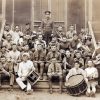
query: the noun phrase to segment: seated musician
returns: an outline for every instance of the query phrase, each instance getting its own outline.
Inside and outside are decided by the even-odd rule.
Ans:
[[[29,55],[30,60],[32,60],[32,56],[30,55],[32,55],[32,51],[29,49],[29,45],[24,45],[23,47],[23,51],[21,51],[21,55],[23,55],[23,53],[28,53]]]
[[[10,36],[13,32],[10,25],[7,23],[6,23],[4,27],[3,38],[6,39],[7,35],[10,34]]]
[[[96,85],[98,84],[97,80],[98,76],[98,73],[97,68],[95,68],[92,60],[89,60],[88,63],[88,68],[85,69],[87,78],[88,78],[88,85],[87,83],[88,87],[87,90],[86,95],[89,96],[95,97],[96,89]]]
[[[75,34],[74,32],[73,37],[73,38],[71,42],[70,41],[71,48],[75,50],[76,48],[77,50],[77,46],[79,42],[79,38],[76,32]]]
[[[12,41],[16,44],[18,44],[20,37],[21,36],[23,36],[23,33],[22,33],[19,25],[16,25],[14,31],[14,33],[13,31],[11,35],[12,37]]]
[[[13,68],[13,63],[12,63],[10,58],[5,59],[7,58],[4,56],[1,57],[0,70],[0,87],[1,85],[1,79],[4,79],[2,80],[10,78],[8,79],[10,79],[10,83],[11,89],[12,89],[14,82],[14,75],[13,71],[14,73]]]
[[[56,34],[58,38],[62,39],[63,36],[65,36],[65,34],[64,30],[62,26],[58,26],[57,29]]]
[[[44,63],[46,55],[46,54],[44,50],[43,51],[43,47],[42,44],[38,44],[37,46],[37,50],[35,50],[35,52],[33,54],[33,59],[34,65],[38,73],[40,73],[40,77],[41,76],[40,78],[42,81],[43,77],[44,67],[45,61]]]
[[[11,49],[12,39],[12,38],[11,34],[7,34],[6,39],[3,40],[3,46],[5,46],[9,51]]]
[[[20,61],[20,51],[18,51],[17,46],[14,42],[12,45],[12,50],[7,53],[7,57],[11,58],[12,62],[14,66],[14,72],[17,77],[18,65]]]
[[[32,92],[32,90],[31,85],[27,79],[27,78],[35,69],[32,61],[28,60],[29,56],[29,54],[28,53],[24,53],[22,56],[23,60],[19,65],[18,74],[18,79],[17,77],[16,81],[21,88],[22,90],[27,92],[27,94],[31,94]],[[23,83],[26,81],[27,81],[27,84]]]
[[[74,26],[72,24],[69,28],[69,30],[66,34],[67,39],[68,41],[72,41],[73,39],[73,34],[77,34],[77,33]]]
[[[43,46],[44,51],[46,48],[46,43],[43,39],[43,37],[41,33],[39,36],[38,34],[38,39],[35,41],[34,46],[35,50],[37,50],[37,46],[38,44],[42,44]]]
[[[58,50],[59,50],[59,43],[56,36],[54,36],[56,35],[52,36],[52,39],[48,46],[48,50],[50,50],[52,45],[56,45]]]
[[[66,50],[65,57],[64,55],[63,62],[63,76],[65,81],[65,78],[69,71],[73,66],[74,59],[73,58],[73,54],[70,50]]]
[[[79,34],[79,39],[83,41],[83,39],[85,39],[86,34],[86,30],[83,28],[81,28],[81,30]]]
[[[60,89],[60,91],[58,92],[62,93],[62,70],[60,62],[61,62],[61,56],[59,52],[57,51],[57,47],[54,45],[51,46],[51,50],[47,55],[47,61],[49,61],[48,71],[47,76],[48,74],[49,81],[50,93],[54,92],[52,90],[52,80],[54,79],[56,79],[54,80],[59,79]]]
[[[78,61],[77,60],[74,64],[74,67],[73,68],[69,70],[69,72],[66,77],[66,81],[65,86],[70,86],[69,82],[68,81],[71,76],[79,74],[83,75],[84,79],[86,82],[87,84],[88,79],[87,81],[86,75],[84,70],[79,67],[81,67],[81,63]]]
[[[84,69],[84,58],[83,60],[82,54],[80,50],[76,50],[74,54],[74,61],[79,61],[79,62],[82,66],[80,67]]]
[[[97,53],[95,58],[93,62],[94,63],[96,68],[97,68],[98,72],[99,76],[98,74],[98,86],[100,89],[100,54]]]

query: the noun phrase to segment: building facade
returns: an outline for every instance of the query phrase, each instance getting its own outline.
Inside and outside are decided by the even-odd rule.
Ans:
[[[52,12],[51,16],[55,23],[59,24],[63,24],[66,28],[70,25],[72,24],[76,25],[79,30],[82,27],[86,27],[87,25],[87,21],[92,21],[95,25],[95,23],[100,22],[100,15],[99,11],[100,5],[99,7],[100,1],[100,0],[0,0],[0,9],[1,19],[6,20],[6,22],[10,23],[11,24],[19,24],[23,25],[27,22],[29,22],[31,23],[33,28],[39,26],[42,19],[43,19],[44,15],[44,11],[46,10],[50,10]]]

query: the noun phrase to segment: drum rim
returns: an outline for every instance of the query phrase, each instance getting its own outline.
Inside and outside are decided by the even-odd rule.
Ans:
[[[83,80],[79,83],[73,86],[69,86],[68,88],[73,87],[71,88],[76,87],[77,87],[77,86],[85,81],[83,77]],[[76,75],[73,75],[68,78],[70,78]],[[84,76],[81,74],[76,74],[79,75]]]
[[[72,96],[77,96],[83,93],[87,90],[87,85],[86,88],[82,91],[79,93],[71,94],[71,93],[67,91],[68,94]],[[67,90],[67,89],[66,88],[66,90]]]
[[[34,72],[34,73],[38,75],[38,76],[37,80],[33,83],[28,79],[28,76],[27,79],[29,81],[32,87],[34,85],[37,83],[38,80],[39,82],[40,78],[39,74],[34,71],[33,72],[28,75],[30,75]],[[32,83],[33,84],[31,84],[31,83]]]
[[[71,86],[67,87],[66,85],[66,90],[68,94],[72,95],[73,96],[77,96],[83,93],[87,90],[87,86],[86,84],[86,88],[82,91],[79,93],[71,94],[67,89],[71,88],[75,88],[76,87],[80,84],[82,84],[84,81],[86,83],[83,77],[83,80],[78,84],[74,86]],[[77,74],[77,75],[81,75],[84,76],[82,74]],[[71,77],[74,76],[76,75],[73,75]],[[70,77],[69,77],[69,78],[70,78]]]
[[[33,84],[30,84],[33,86],[34,85],[38,82],[36,81],[39,81],[40,77],[40,75],[34,83],[33,83],[28,79],[29,82]]]
[[[37,82],[38,80],[39,82],[40,77],[41,76],[39,76],[36,81],[32,84],[32,86],[36,84]]]

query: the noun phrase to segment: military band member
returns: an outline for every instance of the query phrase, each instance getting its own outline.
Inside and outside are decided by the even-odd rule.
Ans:
[[[7,57],[9,50],[5,47],[7,46],[2,46],[1,49],[1,55],[0,56],[4,56]]]
[[[3,40],[3,44],[1,45],[5,46],[8,50],[11,50],[12,38],[11,34],[7,34],[6,37],[7,38]]]
[[[62,26],[58,26],[56,34],[58,39],[59,37],[61,40],[64,35],[65,37],[65,33]]]
[[[43,37],[41,33],[38,37],[39,38],[35,41],[34,46],[35,50],[37,50],[37,45],[40,44],[42,45],[44,50],[46,50],[47,44],[46,46],[46,41],[43,40]]]
[[[93,62],[94,63],[96,68],[97,68],[98,72],[98,84],[100,87],[100,54],[97,54]]]
[[[24,35],[30,36],[30,40],[31,39],[34,41],[37,36],[36,32],[34,31],[32,31],[31,26],[31,24],[30,23],[26,23],[25,26]]]
[[[5,40],[6,38],[6,37],[9,33],[10,35],[14,32],[11,30],[11,28],[9,24],[5,24],[4,28],[3,37]]]
[[[51,40],[52,34],[54,27],[54,23],[50,17],[51,12],[49,11],[45,11],[45,19],[43,19],[41,23],[41,27],[43,31],[44,37],[45,42],[46,40],[47,46]]]
[[[30,82],[29,84],[29,80],[28,82],[26,78],[35,70],[35,68],[32,61],[27,59],[29,58],[29,57],[28,53],[24,53],[22,56],[23,60],[19,65],[18,74],[18,79],[17,77],[16,81],[21,88],[22,90],[27,92],[27,94],[31,94],[32,92],[32,88]],[[27,81],[27,84],[24,83],[24,81]]]
[[[17,45],[13,43],[12,46],[12,50],[8,52],[7,57],[11,58],[11,60],[14,66],[14,71],[15,75],[19,74],[17,73],[18,69],[18,65],[21,60],[21,58],[20,60],[21,54],[19,50],[18,52]]]
[[[24,34],[20,31],[20,26],[18,25],[15,26],[15,31],[11,34],[13,43],[18,44],[20,37],[21,36]]]
[[[77,61],[79,61],[81,65],[81,69],[82,67],[84,70],[85,64],[84,66],[85,62],[84,64],[84,59],[83,59],[81,51],[76,50],[74,56],[75,54],[74,58],[74,62]]]
[[[40,73],[40,77],[41,75],[40,79],[42,80],[43,78],[44,66],[45,62],[46,58],[45,60],[46,56],[46,53],[43,49],[43,48],[42,44],[38,44],[37,46],[37,50],[33,53],[33,59],[34,65],[38,73]],[[40,68],[39,69],[39,67],[40,67]]]
[[[14,84],[14,73],[12,72],[14,72],[13,68],[13,64],[10,58],[7,58],[4,56],[1,57],[0,70],[0,87],[1,85],[1,79],[5,80],[6,77],[9,77],[10,81],[10,83],[11,89]]]
[[[43,35],[43,32],[41,27],[39,26],[37,30],[37,36],[41,34]]]
[[[79,34],[79,39],[83,41],[84,40],[86,36],[86,32],[84,28],[81,28],[81,32]]]
[[[77,46],[79,42],[78,38],[79,39],[77,34],[75,32],[73,35],[73,38],[70,44],[72,49],[75,49],[73,50],[77,49]]]
[[[33,32],[32,32],[30,23],[26,23],[25,26],[24,34],[27,35],[28,35],[32,36]]]
[[[55,79],[58,78],[59,79],[60,89],[60,93],[62,93],[62,73],[61,62],[60,64],[61,60],[61,56],[59,52],[57,51],[57,47],[54,45],[51,46],[51,50],[47,55],[47,61],[49,61],[48,72],[47,73],[49,81],[50,93],[52,93],[52,79],[55,78]]]
[[[86,77],[86,74],[84,70],[80,68],[81,66],[80,62],[76,61],[74,64],[74,67],[73,68],[69,70],[69,72],[66,77],[66,81],[65,86],[70,86],[69,82],[68,82],[70,77],[74,75],[80,74],[83,75],[84,79],[86,82],[87,84],[88,80]]]
[[[70,48],[70,43],[68,42],[66,37],[64,35],[61,40],[60,38],[60,50],[65,50],[65,51]]]
[[[66,50],[65,57],[64,55],[63,62],[63,75],[65,81],[65,78],[69,71],[73,66],[74,63],[73,54],[70,50]]]
[[[67,39],[70,41],[74,40],[73,39],[73,34],[77,34],[77,33],[74,26],[72,24],[69,28],[69,30],[66,34]]]
[[[60,45],[58,41],[56,36],[53,36],[51,41],[48,46],[48,51],[50,51],[52,45],[56,45],[57,46],[57,50],[59,50],[59,47]]]
[[[85,69],[86,73],[86,78],[87,76],[88,80],[87,88],[88,86],[87,90],[86,95],[89,96],[95,97],[96,89],[96,85],[98,84],[97,80],[98,76],[98,72],[96,68],[95,68],[92,60],[89,60],[88,63],[88,68]]]

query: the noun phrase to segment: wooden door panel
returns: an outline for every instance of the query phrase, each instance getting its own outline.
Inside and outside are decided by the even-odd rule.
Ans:
[[[67,23],[68,21],[68,26],[72,24],[76,24],[78,30],[80,30],[80,28],[85,26],[85,0],[68,0],[67,7],[68,5],[67,10],[67,21],[68,19]]]

